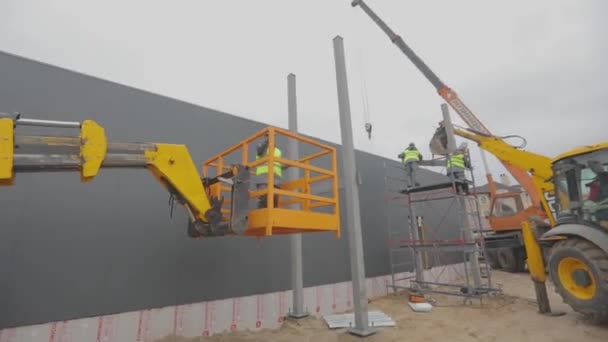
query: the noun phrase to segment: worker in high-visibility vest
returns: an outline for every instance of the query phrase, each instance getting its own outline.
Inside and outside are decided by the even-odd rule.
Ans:
[[[447,157],[446,167],[447,175],[454,184],[458,193],[463,194],[468,194],[468,184],[466,183],[465,170],[471,168],[469,156],[466,152],[466,148],[460,146],[455,152]]]
[[[267,188],[268,172],[268,163],[263,163],[256,168],[256,176],[257,180],[256,188],[259,190]],[[278,162],[274,162],[273,170],[274,174],[274,188],[280,188],[282,176],[282,165]],[[266,136],[265,141],[257,146],[256,160],[266,157],[268,154],[268,136]],[[267,208],[267,195],[262,195],[258,200],[258,208]],[[281,158],[282,154],[281,150],[275,146],[274,151],[274,157]],[[279,196],[275,194],[273,200],[275,209],[278,205]]]
[[[416,171],[418,164],[423,158],[422,154],[418,150],[412,141],[407,148],[400,154],[398,156],[399,159],[401,159],[404,165],[406,173],[406,179],[407,187],[410,188],[414,186],[419,186],[420,184],[416,181],[415,176]]]

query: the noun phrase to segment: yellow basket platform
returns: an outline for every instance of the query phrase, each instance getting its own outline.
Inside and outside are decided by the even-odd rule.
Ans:
[[[230,170],[232,165],[238,164],[249,166],[251,175],[249,196],[251,201],[248,217],[248,227],[243,235],[256,236],[267,236],[281,234],[323,232],[332,231],[340,238],[340,220],[336,149],[332,147],[279,128],[268,127],[251,136],[240,143],[205,161],[203,165],[203,176],[214,177]],[[223,196],[225,200],[222,211],[227,221],[231,215],[228,206],[230,202],[231,187],[218,182],[209,188],[210,194],[218,197]],[[291,169],[298,169],[298,179],[283,181],[272,172],[273,168],[269,167],[270,172],[263,175],[256,175],[256,169],[262,165],[276,165],[275,162],[281,166],[283,180],[287,179]],[[268,141],[268,150],[273,152],[275,145],[283,151],[281,157],[277,157],[272,153],[256,160],[256,147],[266,136]],[[291,138],[298,141],[300,154],[306,155],[295,160],[286,158],[288,142]],[[269,199],[279,197],[276,208],[273,200],[267,200],[266,206],[258,208],[254,202],[264,194]],[[256,184],[267,183],[266,189],[256,189]]]

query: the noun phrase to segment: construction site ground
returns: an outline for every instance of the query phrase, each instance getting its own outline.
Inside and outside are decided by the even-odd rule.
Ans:
[[[185,338],[170,336],[157,341],[164,342],[227,341],[241,342],[268,341],[289,342],[402,341],[510,341],[565,341],[608,341],[608,325],[598,326],[586,321],[579,315],[570,309],[553,290],[553,285],[548,282],[548,290],[552,307],[556,311],[565,311],[566,315],[558,317],[548,317],[538,313],[532,283],[527,273],[513,274],[497,271],[492,271],[493,282],[503,289],[503,294],[492,297],[484,298],[481,304],[479,300],[473,300],[472,304],[464,305],[462,297],[439,295],[431,296],[437,302],[430,313],[415,313],[407,306],[405,295],[390,295],[370,302],[370,309],[380,310],[392,317],[397,322],[395,327],[378,328],[376,334],[363,339],[351,335],[344,329],[330,330],[322,318],[306,318],[298,321],[287,320],[280,329],[255,332],[238,332],[215,335],[207,338]]]

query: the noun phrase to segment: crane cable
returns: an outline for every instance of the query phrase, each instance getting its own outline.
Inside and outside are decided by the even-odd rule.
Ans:
[[[368,135],[368,139],[371,140],[372,129],[372,125],[370,115],[369,105],[369,101],[367,93],[367,89],[365,79],[363,75],[362,90],[363,111],[365,124],[365,129]]]
[[[368,138],[371,142],[372,132],[372,127],[370,111],[369,106],[369,101],[366,82],[366,76],[363,58],[363,52],[360,45],[358,45],[358,55],[361,78],[362,82],[361,83],[361,93],[363,109],[363,116],[365,124],[364,128],[368,136]]]

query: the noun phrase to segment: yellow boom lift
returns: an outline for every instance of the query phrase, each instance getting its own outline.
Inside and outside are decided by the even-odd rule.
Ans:
[[[484,150],[493,154],[528,192],[540,214],[523,218],[521,224],[528,265],[535,287],[540,311],[545,314],[550,312],[545,283],[547,270],[559,294],[574,310],[589,316],[598,321],[608,320],[608,142],[576,148],[553,158],[519,149],[506,143],[503,138],[492,135],[473,113],[458,97],[455,92],[445,85],[399,36],[392,31],[362,0],[353,0],[352,5],[361,7],[415,65],[436,88],[438,92],[471,128],[465,129],[453,129],[454,134],[476,142]],[[441,124],[431,142],[431,149],[438,154],[444,154],[447,150],[446,128]]]
[[[154,143],[112,143],[107,141],[104,128],[91,119],[80,122],[28,119],[0,114],[0,186],[15,185],[16,173],[50,171],[79,171],[82,182],[91,182],[102,168],[140,168],[149,170],[155,178],[188,213],[189,221],[187,229],[188,236],[195,238],[231,235],[243,235],[256,236],[310,232],[334,231],[339,236],[339,210],[336,150],[331,147],[281,129],[270,127],[263,130],[209,159],[203,164],[203,178],[199,174],[186,145]],[[269,142],[268,149],[273,151],[278,136],[298,140],[300,144],[316,149],[314,153],[296,160],[275,156],[271,153],[255,160],[252,146],[257,140],[266,138]],[[275,189],[274,172],[268,172],[265,180],[268,188],[250,192],[250,172],[262,164],[296,168],[301,169],[306,177],[285,182]],[[52,128],[54,130],[77,129],[79,134],[31,135],[17,134],[18,127],[34,126],[36,130]],[[249,201],[264,195],[281,198],[280,202],[268,201],[266,207],[250,209]],[[315,184],[325,182],[324,193],[329,193],[330,197],[315,193]],[[319,159],[324,157],[329,160],[324,162],[328,167],[319,167]],[[321,213],[316,208],[329,207]],[[301,204],[298,209],[289,204]]]

